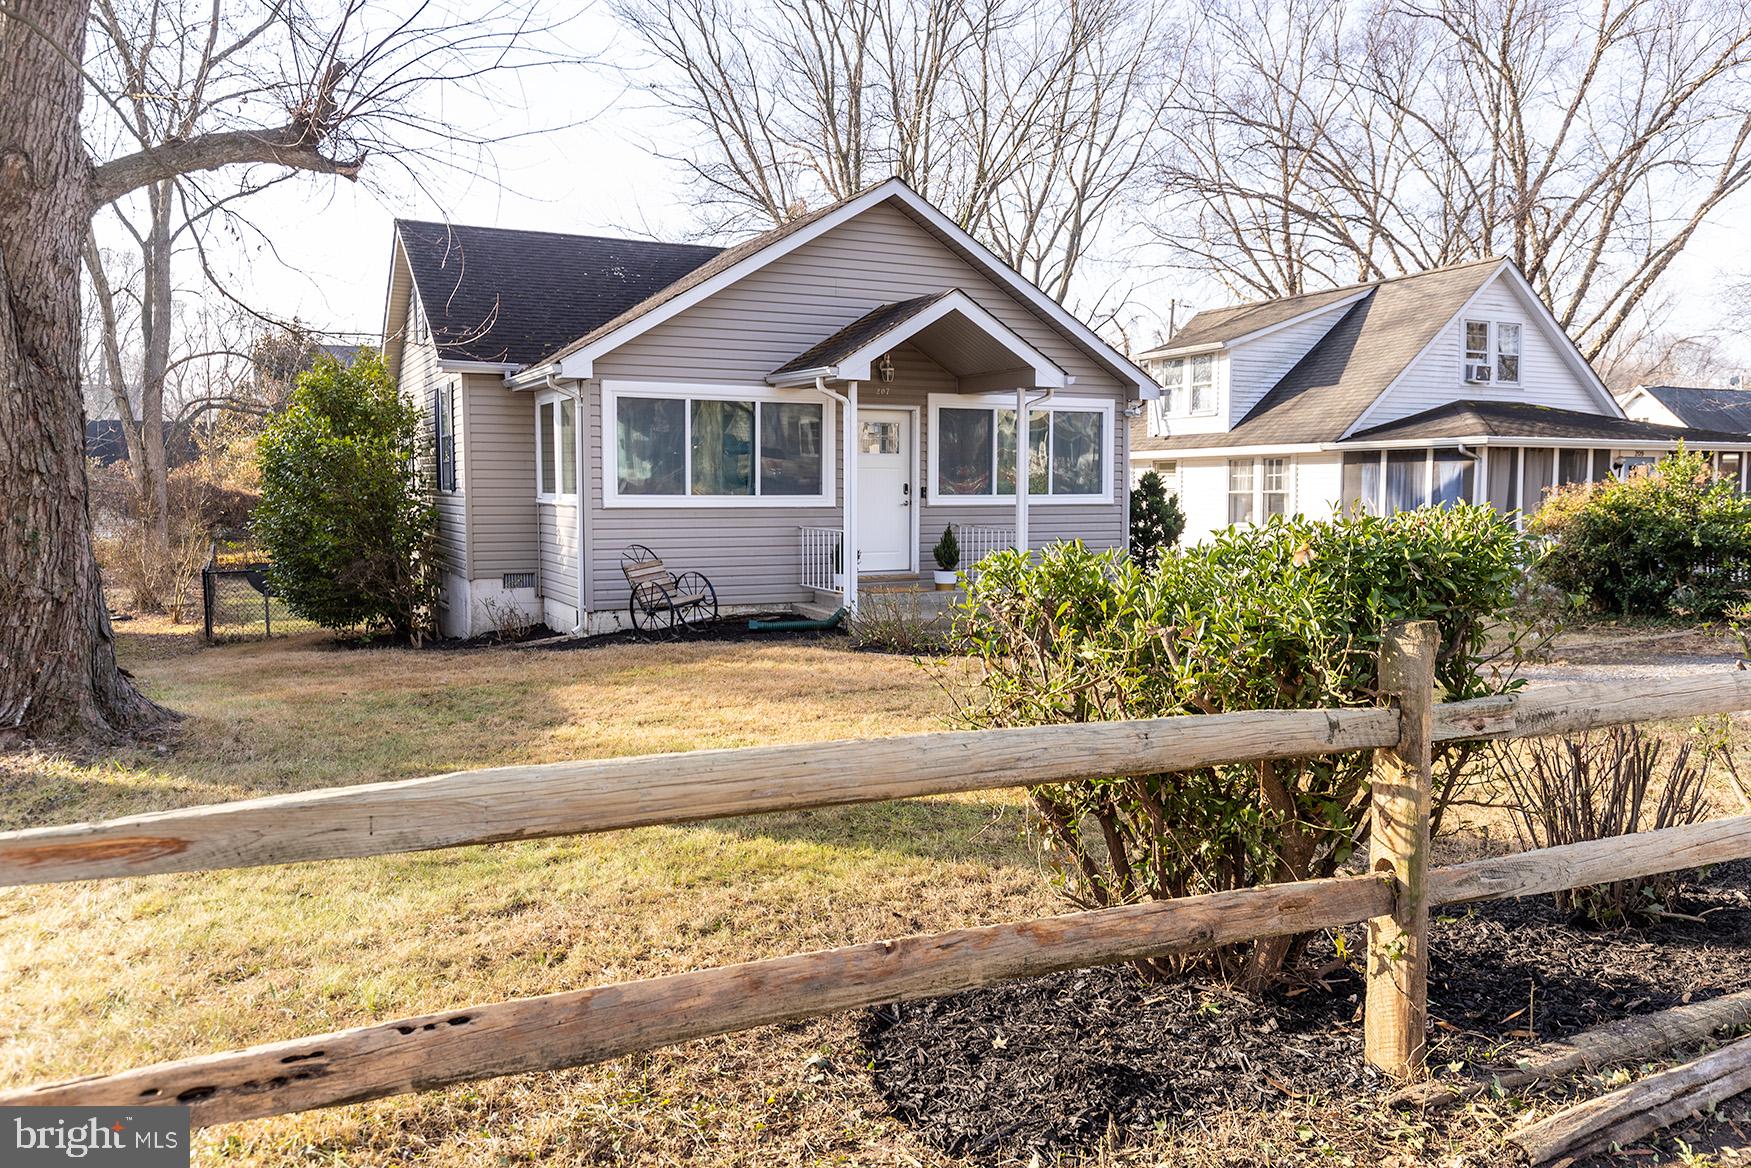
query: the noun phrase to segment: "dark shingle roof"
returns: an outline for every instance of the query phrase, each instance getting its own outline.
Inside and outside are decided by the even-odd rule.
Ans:
[[[1355,295],[1370,285],[1354,285],[1323,291],[1202,311],[1196,314],[1175,332],[1160,348],[1174,349],[1226,342],[1284,322]]]
[[[945,289],[938,292],[880,306],[845,326],[776,369],[770,376],[776,377],[784,374],[836,365],[876,339],[952,293],[954,289]]]
[[[1291,445],[1336,441],[1350,428],[1505,261],[1488,259],[1379,282],[1365,297],[1349,307],[1324,337],[1228,432],[1150,438],[1136,445],[1139,450],[1170,450],[1236,446]]]
[[[582,333],[574,332],[560,343],[561,347],[542,354],[547,360],[556,361],[582,348],[693,288],[790,235],[810,225],[864,193],[860,190],[857,194],[827,205],[716,253],[704,262],[678,275],[675,279],[638,300],[628,304],[611,318],[601,321]]]
[[[1682,440],[1693,442],[1751,444],[1751,434],[1669,426],[1526,403],[1460,400],[1352,434],[1350,441],[1360,442],[1403,439],[1450,439],[1479,436],[1511,438],[1599,440],[1617,442],[1668,442]]]
[[[1751,390],[1672,386],[1642,386],[1643,390],[1673,413],[1684,425],[1717,430],[1751,432]]]
[[[714,247],[400,220],[395,225],[441,357],[449,359],[527,364],[597,328],[718,257],[722,250]]]

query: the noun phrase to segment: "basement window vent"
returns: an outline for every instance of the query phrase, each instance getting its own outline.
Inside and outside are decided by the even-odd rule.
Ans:
[[[532,589],[536,587],[538,575],[534,572],[514,572],[502,574],[502,587],[507,590],[518,589]]]

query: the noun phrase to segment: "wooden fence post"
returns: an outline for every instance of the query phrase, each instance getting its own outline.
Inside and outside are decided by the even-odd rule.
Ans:
[[[1400,713],[1400,739],[1395,746],[1376,751],[1372,780],[1371,867],[1377,873],[1390,873],[1395,880],[1392,914],[1369,919],[1365,1019],[1366,1061],[1401,1082],[1420,1076],[1425,1052],[1428,957],[1428,881],[1432,792],[1432,714],[1434,702],[1434,668],[1439,638],[1438,626],[1432,620],[1398,624],[1387,630],[1380,654],[1379,676],[1382,695],[1395,701]]]

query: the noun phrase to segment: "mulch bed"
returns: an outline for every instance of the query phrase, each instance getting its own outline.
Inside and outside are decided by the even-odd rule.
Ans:
[[[1083,1149],[1110,1135],[1117,1141],[1223,1110],[1272,1110],[1300,1100],[1366,1096],[1385,1087],[1363,1064],[1359,976],[1341,964],[1335,971],[1257,1002],[1207,980],[1148,985],[1128,967],[1075,971],[869,1011],[860,1026],[875,1086],[896,1115],[931,1145],[982,1162],[1022,1160]],[[1471,1058],[1479,1051],[1560,1037],[1627,1014],[1648,1012],[1751,986],[1751,864],[1724,865],[1685,889],[1681,911],[1700,920],[1668,920],[1648,930],[1601,932],[1575,926],[1546,897],[1439,909],[1431,934],[1432,1063]],[[1332,938],[1311,942],[1303,967],[1317,970],[1335,965]],[[1361,928],[1344,933],[1351,958],[1362,951]]]
[[[778,642],[844,640],[843,628],[824,630],[779,630],[757,631],[749,629],[750,620],[793,621],[801,619],[794,611],[780,610],[772,612],[745,614],[687,626],[672,633],[665,630],[648,633],[630,629],[584,637],[564,638],[529,646],[557,651],[587,649],[630,644],[684,644],[704,642]]]

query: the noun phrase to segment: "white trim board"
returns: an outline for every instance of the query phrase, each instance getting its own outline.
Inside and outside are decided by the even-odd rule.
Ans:
[[[927,308],[886,329],[834,366],[794,371],[781,378],[767,377],[768,383],[778,386],[812,384],[817,376],[843,381],[871,382],[873,361],[894,347],[911,340],[920,332],[953,313],[959,313],[1033,372],[1033,388],[1063,388],[1073,381],[1059,366],[959,289],[955,289]]]
[[[668,509],[687,508],[793,510],[819,510],[837,507],[836,456],[836,402],[811,388],[776,388],[756,383],[695,383],[627,380],[604,380],[602,384],[601,427],[602,507],[616,509]],[[618,399],[623,396],[693,400],[699,399],[754,402],[804,402],[822,405],[822,491],[815,495],[623,495],[619,492],[616,438]],[[691,445],[683,441],[685,473],[690,473]],[[758,441],[758,413],[756,409],[756,445]]]

